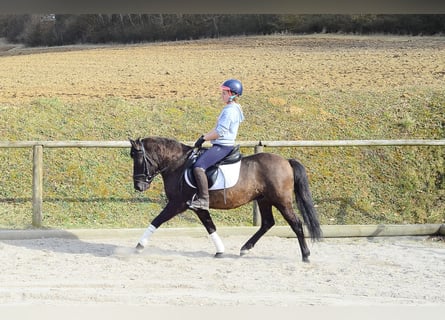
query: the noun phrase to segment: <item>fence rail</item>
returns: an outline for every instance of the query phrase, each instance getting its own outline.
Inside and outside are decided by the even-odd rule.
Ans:
[[[130,147],[130,141],[80,141],[72,140],[70,141],[0,141],[0,148],[32,148],[33,152],[33,175],[32,182],[33,186],[32,190],[32,224],[36,227],[41,227],[43,216],[43,150],[45,148],[125,148]],[[253,147],[255,153],[262,152],[264,147],[353,147],[376,146],[445,146],[445,139],[428,139],[422,140],[336,140],[292,141],[243,141],[239,142],[241,147]],[[259,225],[259,212],[256,204],[254,201],[253,218],[253,225]],[[192,141],[184,141],[185,144],[192,145]]]
[[[350,147],[369,146],[445,146],[445,139],[437,140],[439,139],[423,139],[417,140],[336,140],[282,141],[268,141],[264,140],[254,141],[243,141],[239,142],[241,147],[253,147],[257,146],[276,147],[339,147],[346,146]],[[47,148],[121,148],[130,147],[129,141],[82,141],[72,140],[70,141],[0,141],[0,148],[31,148],[35,146],[41,146]],[[194,141],[184,141],[185,144],[193,145]]]

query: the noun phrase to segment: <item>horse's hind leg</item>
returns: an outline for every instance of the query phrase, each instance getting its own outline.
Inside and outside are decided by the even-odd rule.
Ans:
[[[310,251],[305,240],[302,222],[301,221],[291,207],[286,207],[282,208],[278,207],[279,210],[292,229],[295,233],[297,237],[299,244],[302,256],[303,262],[309,262]]]
[[[255,245],[258,240],[272,227],[275,223],[272,212],[272,205],[264,200],[258,200],[258,204],[261,216],[261,224],[260,228],[242,247],[240,251],[240,255],[244,255],[248,253]]]
[[[206,229],[215,246],[216,250],[215,258],[216,257],[221,257],[224,252],[225,248],[224,245],[221,240],[216,231],[216,227],[213,222],[209,213],[209,211],[205,210],[196,210],[195,212],[202,223]]]

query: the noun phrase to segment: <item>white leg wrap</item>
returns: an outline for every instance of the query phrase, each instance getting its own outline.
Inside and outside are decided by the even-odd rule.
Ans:
[[[150,223],[150,225],[145,231],[141,238],[140,237],[139,244],[140,244],[145,247],[148,242],[148,241],[150,237],[154,232],[156,229],[157,228],[152,225]]]
[[[210,236],[216,248],[216,252],[219,253],[223,253],[225,249],[224,245],[221,240],[217,233],[215,232],[211,234],[210,235]]]

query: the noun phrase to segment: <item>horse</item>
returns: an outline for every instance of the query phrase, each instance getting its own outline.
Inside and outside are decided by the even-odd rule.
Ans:
[[[322,233],[317,212],[314,206],[305,167],[297,159],[285,159],[280,155],[264,152],[241,157],[239,178],[234,186],[226,189],[209,191],[211,209],[220,209],[227,210],[239,207],[256,199],[260,211],[261,223],[259,230],[243,245],[240,251],[241,256],[245,255],[254,247],[257,242],[275,223],[272,211],[273,207],[277,208],[296,235],[300,248],[303,262],[309,262],[310,251],[306,242],[302,222],[297,216],[293,208],[293,193],[298,207],[313,241],[320,240]],[[174,139],[154,136],[133,140],[129,138],[131,146],[130,156],[133,160],[133,181],[135,190],[142,192],[146,191],[156,176],[161,174],[164,184],[164,190],[168,200],[166,205],[163,209],[151,222],[136,245],[136,251],[141,252],[147,244],[149,239],[156,229],[166,222],[189,208],[186,202],[192,198],[196,192],[195,188],[191,187],[184,182],[184,172],[190,164],[189,158],[196,148],[181,143]],[[220,257],[224,252],[224,246],[216,231],[215,225],[208,210],[194,210],[216,247],[215,257]]]

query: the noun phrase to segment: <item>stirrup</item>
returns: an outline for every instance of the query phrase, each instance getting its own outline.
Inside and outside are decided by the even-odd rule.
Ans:
[[[197,197],[196,193],[192,198],[192,200],[188,200],[187,203],[188,207],[192,209],[199,210],[197,209],[204,210],[209,210],[209,204],[202,200],[198,198]]]

